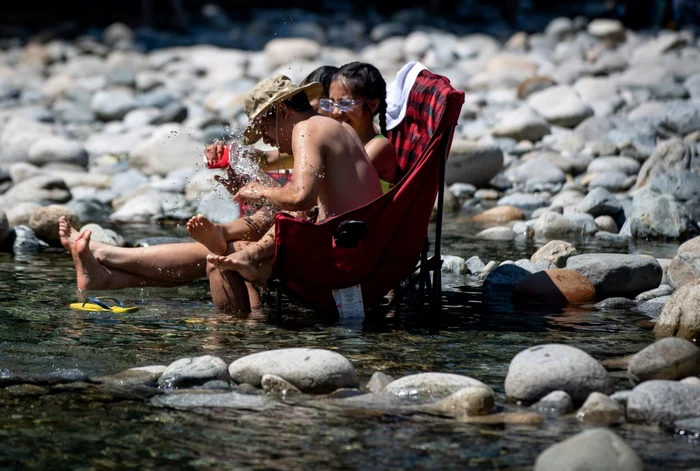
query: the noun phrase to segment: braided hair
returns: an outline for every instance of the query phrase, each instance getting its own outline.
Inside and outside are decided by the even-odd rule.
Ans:
[[[368,63],[358,62],[352,62],[342,66],[334,75],[332,79],[341,78],[354,95],[363,97],[369,99],[379,99],[379,106],[373,115],[379,114],[380,133],[386,137],[387,132],[386,127],[386,111],[387,107],[386,98],[386,83],[378,69],[374,66]]]
[[[303,86],[313,82],[318,82],[323,85],[322,98],[328,98],[330,85],[333,77],[340,69],[338,67],[327,65],[319,67],[313,71],[302,81],[300,85]]]

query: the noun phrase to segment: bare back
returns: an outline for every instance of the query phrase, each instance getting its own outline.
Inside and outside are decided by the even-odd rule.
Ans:
[[[296,184],[317,186],[316,199],[319,210],[319,220],[351,210],[368,203],[381,195],[382,191],[377,173],[369,159],[361,141],[350,125],[322,116],[314,116],[297,124],[293,129],[292,144],[294,159],[294,179]]]

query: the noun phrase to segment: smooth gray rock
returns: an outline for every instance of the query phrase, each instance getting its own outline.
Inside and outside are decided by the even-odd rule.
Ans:
[[[571,256],[567,261],[566,268],[579,272],[588,278],[596,289],[598,297],[603,299],[618,296],[633,298],[638,294],[658,287],[662,278],[662,268],[654,258],[640,255],[599,253]]]
[[[574,408],[572,398],[564,391],[553,391],[534,404],[530,406],[530,409],[547,414],[558,415],[563,415],[572,412]]]
[[[228,381],[229,377],[226,363],[218,357],[207,355],[199,357],[183,358],[178,360],[169,365],[159,378],[158,383],[161,388],[171,388],[184,387],[192,385],[200,385],[215,379]]]
[[[359,384],[354,367],[346,358],[336,352],[323,349],[301,348],[287,348],[260,352],[242,357],[230,364],[228,370],[232,380],[238,383],[247,383],[260,388],[263,375],[272,374],[284,379],[305,393],[319,394],[328,393],[340,388],[357,388]]]
[[[561,442],[549,447],[538,456],[535,462],[534,471],[560,471],[564,470],[579,471],[606,471],[610,470],[627,471],[641,471],[643,467],[643,462],[631,448],[617,434],[606,428],[598,428],[582,432]]]
[[[598,424],[619,424],[624,422],[625,418],[625,408],[618,402],[606,395],[598,392],[593,392],[588,397],[576,414],[577,419],[583,422]]]
[[[600,311],[609,312],[609,311],[628,310],[638,305],[634,300],[622,297],[611,297],[613,298],[608,298],[595,304],[595,308]]]
[[[666,296],[662,296],[651,299],[638,304],[637,309],[642,313],[649,316],[653,319],[657,319],[663,310],[668,301],[669,301],[672,296],[668,295]]]
[[[227,408],[243,410],[260,411],[274,408],[276,404],[273,398],[266,396],[243,394],[234,392],[212,394],[208,393],[195,393],[173,394],[160,395],[152,398],[152,403],[157,406],[168,407],[176,409],[184,409],[205,407],[206,408]]]
[[[700,375],[700,349],[692,342],[685,339],[673,337],[668,337],[659,340],[643,349],[632,357],[628,367],[628,376],[631,383],[635,385],[641,382],[656,379],[680,380],[686,377]]]
[[[602,215],[615,216],[622,210],[622,206],[617,198],[605,188],[598,187],[591,190],[577,206],[578,211],[592,215],[594,218]]]
[[[691,226],[689,215],[685,207],[675,202],[671,196],[663,195],[649,191],[643,191],[634,195],[631,213],[629,217],[630,223],[630,233],[633,238],[649,239],[656,238],[678,239],[688,234]]]
[[[700,387],[675,381],[665,380],[650,380],[640,384],[633,389],[628,399],[627,406],[627,420],[634,423],[663,424],[668,424],[680,419],[695,417],[700,409]]]
[[[585,400],[591,392],[596,391],[606,393],[611,392],[611,382],[606,370],[601,364],[585,352],[581,350],[570,346],[557,344],[546,344],[532,347],[520,352],[511,360],[505,382],[506,395],[511,399],[528,403],[533,403],[553,391],[561,390],[567,392],[576,403]]]
[[[568,258],[577,254],[576,248],[571,244],[567,242],[559,240],[550,241],[539,249],[532,255],[530,260],[534,263],[543,262],[550,263],[559,268],[563,268],[565,265]]]
[[[388,384],[396,379],[384,373],[380,372],[375,372],[370,379],[366,385],[365,390],[372,393],[377,393],[383,391]]]
[[[598,228],[594,220],[593,216],[585,213],[568,215],[562,215],[553,211],[549,211],[542,214],[538,219],[534,226],[535,236],[539,238],[547,238],[552,239],[557,238],[576,237],[580,238],[592,235],[596,233]]]
[[[403,377],[391,382],[384,388],[383,392],[403,397],[434,398],[442,398],[450,395],[464,388],[471,387],[481,387],[491,389],[482,382],[470,377],[448,373],[420,373]]]
[[[652,299],[665,296],[670,296],[674,290],[670,286],[666,284],[662,284],[657,288],[641,293],[635,297],[635,301],[639,303],[651,300]]]

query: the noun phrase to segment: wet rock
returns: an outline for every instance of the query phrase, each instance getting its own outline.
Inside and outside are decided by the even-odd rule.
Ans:
[[[42,396],[46,395],[50,393],[50,389],[47,387],[30,384],[20,384],[7,387],[5,390],[10,396],[19,397],[38,396]]]
[[[677,381],[661,380],[651,380],[643,382],[634,388],[628,399],[627,406],[627,420],[633,423],[662,424],[669,424],[676,420],[695,417],[700,406],[700,386],[685,384]]]
[[[527,103],[540,115],[553,124],[564,127],[573,128],[586,119],[594,114],[593,110],[589,106],[583,102],[573,88],[565,85],[557,85],[533,94],[527,99]]]
[[[517,141],[526,140],[533,142],[537,142],[550,132],[550,127],[546,120],[537,114],[533,109],[528,106],[524,106],[505,115],[492,130],[493,137],[506,137],[514,139]]]
[[[209,355],[189,358],[183,358],[172,363],[163,371],[158,380],[158,385],[162,388],[173,388],[184,387],[203,384],[213,379],[228,380],[229,377],[226,363],[219,358]]]
[[[592,392],[588,397],[582,406],[578,411],[576,415],[577,419],[583,422],[597,424],[619,424],[624,422],[625,418],[625,410],[623,406],[606,395],[596,392]]]
[[[298,394],[302,392],[289,382],[278,376],[271,374],[266,374],[262,376],[261,383],[262,389],[266,392],[285,396],[292,394]]]
[[[38,238],[56,246],[60,245],[58,230],[58,221],[60,217],[65,216],[74,227],[78,228],[82,225],[73,212],[63,205],[51,205],[39,208],[31,215],[28,225]]]
[[[238,359],[229,365],[229,374],[236,383],[247,383],[259,387],[263,376],[267,374],[272,374],[284,379],[305,393],[319,394],[328,393],[340,388],[355,388],[359,386],[354,367],[345,357],[333,351],[321,349],[301,348],[289,348],[273,350],[251,354]]]
[[[155,396],[152,400],[152,404],[156,406],[167,407],[178,409],[186,409],[206,407],[207,408],[228,408],[241,410],[262,411],[274,408],[276,404],[272,398],[265,396],[245,394],[241,394],[237,392],[230,392],[226,393],[196,393],[170,394]]]
[[[470,377],[448,373],[419,373],[400,378],[390,383],[384,388],[383,392],[403,397],[432,398],[444,398],[462,389],[472,387],[491,389],[483,383]]]
[[[15,254],[27,254],[39,252],[49,247],[49,244],[37,238],[33,231],[28,226],[22,225],[13,227],[7,239],[9,242],[12,238],[12,252]]]
[[[560,268],[564,267],[568,258],[577,254],[576,248],[568,242],[557,240],[551,240],[532,255],[531,262],[549,262]]]
[[[660,338],[674,336],[686,339],[694,339],[700,330],[700,311],[697,306],[700,306],[700,280],[695,280],[684,285],[674,292],[664,307],[654,328],[654,333],[656,338]]]
[[[461,389],[453,393],[446,397],[424,407],[425,411],[451,417],[470,416],[479,416],[488,414],[494,406],[495,402],[495,396],[493,391],[489,387],[475,386],[470,386]]]
[[[519,209],[513,206],[507,205],[497,206],[489,209],[473,217],[473,221],[485,224],[499,224],[525,219],[523,212]]]
[[[467,272],[473,274],[481,273],[484,270],[486,266],[482,260],[477,256],[473,256],[466,260]]]
[[[515,239],[517,235],[511,228],[507,227],[491,227],[477,233],[475,237],[479,239],[485,240],[496,241],[511,241]]]
[[[631,237],[644,239],[657,238],[677,239],[687,235],[690,229],[690,219],[686,209],[674,201],[670,195],[662,195],[649,191],[644,191],[634,195],[631,213],[629,217]]]
[[[486,185],[503,168],[503,153],[500,148],[494,145],[479,143],[462,139],[455,139],[452,145],[449,158],[446,165],[446,182],[449,186],[454,183],[468,183],[473,185],[478,188]]]
[[[8,220],[7,216],[4,211],[0,208],[0,245],[3,244],[10,234],[11,229]]]
[[[366,385],[364,389],[369,392],[374,393],[378,393],[384,390],[386,386],[390,383],[396,379],[384,373],[380,372],[375,372],[370,379]]]
[[[691,342],[681,338],[668,337],[660,340],[648,346],[633,356],[628,368],[628,376],[633,386],[644,381],[658,379],[679,380],[686,377],[700,374],[700,349]]]
[[[657,319],[661,313],[664,307],[670,299],[670,296],[660,296],[638,304],[637,309],[640,312],[652,318],[653,319]]]
[[[537,457],[534,467],[534,471],[575,470],[600,470],[641,471],[643,467],[643,462],[622,438],[607,428],[597,428],[584,431],[548,448]]]
[[[598,229],[593,217],[587,214],[578,214],[564,215],[551,211],[547,211],[540,216],[534,226],[535,237],[551,239],[567,237],[580,237],[589,236],[595,234]]]
[[[510,413],[506,412],[479,416],[471,416],[461,417],[457,419],[458,421],[471,424],[492,425],[518,425],[533,426],[540,425],[544,420],[539,414],[530,412],[514,412]]]
[[[553,391],[545,396],[537,402],[529,407],[532,409],[542,413],[556,415],[564,415],[573,411],[573,402],[570,396],[564,391]]]
[[[610,216],[599,216],[595,218],[595,222],[601,232],[602,231],[613,234],[616,234],[620,231],[614,219]]]
[[[167,367],[163,366],[158,367],[132,368],[113,375],[108,375],[95,378],[96,382],[118,386],[128,386],[141,385],[153,387],[158,387],[158,379]]]
[[[498,302],[499,301],[510,300],[510,296],[514,286],[532,273],[514,264],[505,264],[493,268],[485,277],[483,285],[483,294],[489,300]],[[486,268],[481,272],[486,274]]]
[[[602,186],[591,190],[577,206],[577,210],[581,212],[590,214],[594,217],[603,216],[601,215],[615,216],[622,210],[622,206],[618,199]]]
[[[680,382],[684,384],[687,384],[695,386],[700,386],[700,377],[694,376],[693,376],[682,379]]]
[[[532,347],[520,352],[511,360],[505,382],[505,388],[506,394],[510,399],[527,403],[533,403],[553,391],[561,390],[567,392],[574,401],[582,401],[592,392],[598,391],[606,393],[611,390],[611,382],[605,369],[602,365],[585,352],[573,347],[557,344],[548,344]]]
[[[678,420],[673,422],[673,424],[670,428],[672,432],[686,437],[689,439],[695,439],[700,438],[700,416],[692,418]],[[687,471],[697,471],[699,468],[694,468]]]
[[[441,272],[459,274],[464,274],[467,272],[466,261],[462,258],[457,256],[449,255],[441,255],[442,263]]]
[[[678,249],[676,255],[669,264],[667,270],[667,279],[668,283],[673,289],[677,289],[687,283],[700,278],[700,237],[696,237],[683,243]]]
[[[512,289],[511,298],[514,303],[535,303],[561,307],[571,304],[582,304],[593,301],[596,295],[595,289],[585,276],[571,270],[557,268],[533,273],[516,284]]]
[[[637,306],[637,303],[633,300],[627,298],[621,297],[611,297],[613,298],[608,298],[595,304],[595,308],[600,311],[608,312],[612,311],[627,310],[631,309]]]
[[[448,190],[459,199],[472,197],[477,190],[475,186],[470,184],[464,183],[455,183],[449,186]]]
[[[673,293],[673,289],[667,284],[662,284],[657,288],[644,292],[635,297],[635,301],[640,302],[644,302],[656,298],[665,296],[669,296]]]
[[[637,294],[659,286],[662,276],[662,270],[658,262],[650,257],[638,255],[616,254],[594,254],[575,255],[567,260],[566,267],[582,274],[587,277],[595,287],[599,299],[618,296],[634,298]]]

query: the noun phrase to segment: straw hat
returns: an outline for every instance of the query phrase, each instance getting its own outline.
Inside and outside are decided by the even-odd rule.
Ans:
[[[275,104],[291,97],[300,92],[305,92],[310,101],[321,95],[323,88],[322,84],[317,82],[313,82],[301,87],[294,84],[289,77],[281,74],[276,74],[258,83],[245,95],[244,102],[244,109],[249,121],[243,133],[245,140],[249,143],[254,143],[261,137],[258,127],[262,116]]]

